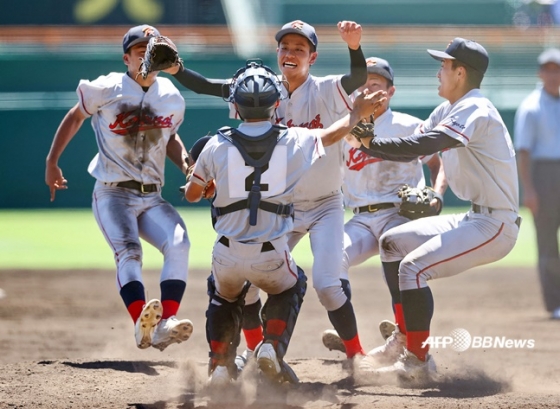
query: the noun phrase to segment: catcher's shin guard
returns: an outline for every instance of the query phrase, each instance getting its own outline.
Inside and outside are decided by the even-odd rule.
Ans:
[[[228,302],[217,294],[213,274],[208,277],[208,294],[210,298],[209,304],[206,314],[206,335],[210,348],[210,358],[209,373],[217,365],[227,366],[231,376],[235,378],[237,375],[237,370],[234,362],[237,348],[240,342],[240,335],[242,324],[242,314],[244,303],[244,299],[248,284],[244,289],[236,302]]]
[[[295,285],[289,289],[279,294],[273,295],[269,295],[261,312],[263,322],[264,336],[265,341],[269,340],[273,342],[278,357],[281,361],[286,353],[307,288],[307,278],[302,269],[298,267],[298,279]]]

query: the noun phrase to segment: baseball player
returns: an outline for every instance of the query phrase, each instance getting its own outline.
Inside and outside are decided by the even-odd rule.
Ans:
[[[248,62],[247,66],[234,76],[230,93],[232,102],[244,122],[237,128],[221,128],[216,136],[209,140],[199,156],[185,194],[188,201],[195,202],[200,200],[209,182],[215,181],[216,193],[212,206],[215,230],[218,234],[213,251],[212,275],[209,280],[210,303],[207,312],[207,336],[211,352],[210,385],[224,385],[235,379],[238,370],[234,362],[241,326],[244,293],[249,281],[269,294],[262,313],[264,318],[264,340],[256,354],[258,367],[268,378],[281,381],[287,370],[283,360],[296,322],[306,288],[306,277],[291,256],[287,236],[293,227],[293,200],[298,180],[325,154],[323,146],[329,146],[342,139],[359,120],[374,112],[383,100],[383,93],[363,95],[357,99],[353,111],[326,129],[312,130],[273,125],[271,120],[282,94],[280,81],[269,68],[255,62]]]
[[[544,304],[552,319],[560,320],[560,258],[558,236],[560,225],[560,205],[557,199],[557,193],[560,188],[560,120],[560,48],[551,48],[542,52],[538,58],[538,75],[542,83],[525,98],[517,109],[515,117],[515,145],[517,152],[520,180],[523,193],[523,203],[532,213],[535,227],[538,256],[538,270]]]
[[[187,152],[177,132],[183,120],[185,101],[169,79],[157,78],[158,72],[153,72],[145,79],[137,75],[149,38],[160,34],[158,30],[148,25],[140,25],[130,29],[123,37],[123,60],[128,69],[125,73],[111,73],[91,81],[81,80],[77,88],[78,103],[66,114],[55,135],[46,163],[46,184],[50,187],[51,201],[55,199],[56,190],[67,189],[67,181],[57,163],[61,154],[87,118],[91,118],[99,151],[87,169],[96,180],[92,204],[94,216],[114,255],[117,271],[116,277],[117,287],[135,326],[135,337],[138,348],[144,349],[152,346],[163,351],[170,344],[186,341],[194,330],[190,320],[175,318],[186,286],[190,242],[185,225],[178,213],[160,194],[164,181],[164,166],[167,155],[186,175],[187,169]],[[146,301],[142,273],[142,250],[140,237],[163,252],[164,261],[160,281],[161,299]]]
[[[479,88],[489,63],[488,54],[481,44],[461,38],[455,38],[444,51],[427,50],[429,54],[442,63],[437,75],[440,82],[439,95],[447,100],[436,108],[418,128],[415,134],[404,138],[369,138],[359,142],[351,137],[346,139],[355,147],[372,156],[397,161],[405,161],[440,151],[449,186],[459,198],[472,202],[471,208],[467,213],[436,216],[412,221],[393,228],[383,234],[380,239],[380,254],[386,274],[398,278],[402,306],[407,335],[401,354],[393,365],[377,368],[367,356],[359,365],[363,370],[377,376],[397,376],[405,385],[420,386],[433,380],[435,365],[427,343],[434,306],[428,280],[455,275],[474,267],[490,263],[506,256],[515,245],[519,230],[518,177],[514,150],[509,133],[497,110],[489,100],[483,96]]]
[[[372,157],[344,142],[344,176],[343,191],[345,207],[353,209],[354,215],[344,226],[344,254],[341,279],[345,286],[350,289],[348,273],[350,267],[362,263],[371,257],[379,254],[379,240],[382,234],[391,228],[411,221],[406,217],[398,213],[401,200],[398,195],[399,190],[404,184],[421,188],[425,186],[422,159],[426,160],[430,173],[432,186],[442,197],[447,187],[447,183],[438,154],[406,162],[392,162]],[[374,115],[375,134],[380,138],[398,138],[410,135],[421,122],[418,118],[403,113],[392,111],[389,106],[390,100],[395,93],[394,72],[387,60],[370,56],[367,60],[368,79],[365,85],[359,88],[357,92],[362,92],[366,89],[372,92],[383,90],[387,95],[387,101]],[[398,277],[386,276],[386,282],[390,291],[396,326],[385,321],[380,324],[381,333],[387,340],[386,344],[370,354],[383,356],[387,349],[393,349],[397,337],[403,337],[406,333],[398,283]],[[345,352],[345,348],[336,331],[328,330],[323,333],[323,343],[327,348]],[[434,200],[434,215],[441,210],[442,201]]]
[[[330,322],[341,337],[345,347],[347,359],[364,353],[358,334],[355,314],[347,293],[341,286],[340,273],[342,268],[344,211],[341,191],[343,168],[342,155],[343,143],[336,143],[326,149],[326,156],[316,163],[302,177],[295,188],[295,219],[293,231],[289,233],[288,246],[292,250],[304,236],[309,233],[314,260],[312,271],[313,284],[320,301],[327,311]],[[367,81],[367,70],[360,44],[362,27],[353,21],[342,21],[338,23],[339,33],[348,46],[350,57],[350,73],[345,75],[335,75],[317,78],[309,73],[318,56],[317,50],[318,40],[314,27],[304,22],[297,20],[286,24],[276,33],[275,38],[278,44],[277,53],[277,62],[283,77],[283,94],[287,97],[281,101],[274,115],[274,123],[312,129],[325,128],[346,115],[352,108],[351,94]],[[252,355],[251,347],[258,344],[260,330],[258,289],[252,288],[246,298],[247,302],[244,311],[243,331],[247,342],[247,349],[237,362],[242,365],[244,360]]]

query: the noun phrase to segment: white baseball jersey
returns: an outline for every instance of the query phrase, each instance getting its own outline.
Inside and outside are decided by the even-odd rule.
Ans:
[[[110,73],[93,81],[81,80],[77,89],[81,110],[84,115],[92,117],[91,123],[95,133],[99,152],[90,163],[87,171],[98,180],[106,183],[133,180],[146,184],[164,184],[164,166],[166,158],[166,147],[171,135],[175,134],[184,118],[185,104],[183,97],[170,80],[165,78],[157,78],[145,93],[142,87],[125,73]]]
[[[324,156],[325,152],[321,141],[312,130],[300,128],[287,129],[276,146],[267,168],[261,175],[261,190],[262,200],[280,204],[292,203],[296,183],[315,161]],[[216,196],[213,203],[214,207],[223,207],[248,197],[246,179],[252,175],[254,168],[246,165],[238,149],[223,137],[218,135],[210,139],[198,158],[191,181],[203,186],[213,178],[216,182]],[[218,217],[214,228],[220,234],[239,242],[264,242],[276,239],[292,230],[293,222],[292,217],[285,217],[261,210],[258,211],[257,226],[249,226],[249,209],[244,209]],[[268,122],[257,122],[255,123],[242,123],[237,130],[249,136],[261,136],[273,126]]]
[[[479,89],[473,89],[452,105],[447,101],[438,106],[419,128],[421,132],[441,131],[460,142],[465,146],[447,150],[442,153],[442,160],[449,186],[459,198],[479,205],[496,209],[510,210],[517,213],[519,209],[518,186],[518,178],[514,147],[507,129],[497,110],[489,100],[483,96]]]
[[[423,188],[425,183],[421,159],[409,162],[394,162],[372,157],[344,142],[344,179],[343,190],[345,207],[353,208],[380,203],[400,203],[401,199],[397,195],[399,188],[404,184]],[[375,120],[375,130],[376,138],[398,138],[411,135],[422,121],[415,117],[389,109]]]
[[[312,129],[328,127],[351,111],[352,107],[351,99],[341,85],[341,75],[320,77],[309,75],[306,81],[292,93],[290,97],[282,100],[276,112],[275,122],[291,127],[302,127]],[[315,163],[309,172],[305,173],[297,185],[295,190],[296,202],[305,201],[312,201],[340,190],[342,183],[343,172],[342,167],[342,141],[325,148],[326,156]],[[283,92],[287,94],[287,90],[283,87]]]

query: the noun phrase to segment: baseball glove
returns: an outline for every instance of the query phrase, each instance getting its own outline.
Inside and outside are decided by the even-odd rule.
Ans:
[[[398,195],[401,199],[401,204],[398,214],[412,220],[437,215],[441,212],[443,204],[443,200],[441,196],[430,187],[418,188],[407,185],[403,185],[398,191]],[[438,199],[438,206],[431,206],[430,204],[433,199]]]
[[[350,134],[354,136],[357,140],[361,140],[363,138],[371,137],[375,137],[374,130],[374,125],[373,120],[370,122],[360,122],[355,126],[354,126],[350,132]]]
[[[167,37],[161,36],[150,37],[139,72],[145,80],[149,73],[155,71],[160,71],[171,67],[175,65],[184,63],[180,57],[179,57],[177,48],[173,42]]]

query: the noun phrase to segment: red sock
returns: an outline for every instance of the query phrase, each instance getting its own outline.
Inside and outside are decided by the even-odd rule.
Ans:
[[[395,321],[399,328],[399,330],[402,334],[406,334],[406,326],[404,318],[404,315],[401,303],[395,303],[394,306]]]
[[[134,323],[136,323],[136,322],[140,316],[143,308],[147,301],[143,300],[137,300],[128,305],[127,309]]]
[[[177,301],[171,300],[162,300],[161,302],[163,309],[162,319],[167,319],[172,316],[175,316],[177,313],[180,305]]]
[[[257,346],[263,339],[263,330],[262,326],[258,326],[257,328],[249,329],[243,329],[243,333],[246,341],[247,348],[250,350],[254,351]]]
[[[349,340],[343,340],[342,338],[342,341],[345,346],[346,350],[347,358],[352,358],[356,355],[361,354],[361,355],[365,355],[365,353],[361,345],[360,340],[358,334],[355,337]]]
[[[426,356],[429,350],[429,346],[427,343],[423,348],[422,346],[429,337],[429,330],[424,331],[408,331],[407,336],[407,344],[406,346],[407,350],[413,353],[422,361],[426,361]]]

